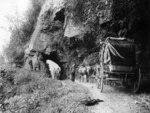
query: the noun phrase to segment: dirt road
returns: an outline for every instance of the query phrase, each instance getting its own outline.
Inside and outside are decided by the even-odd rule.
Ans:
[[[150,111],[147,109],[141,106],[137,101],[132,98],[132,95],[127,94],[122,91],[121,91],[109,86],[105,86],[104,91],[102,94],[98,89],[97,89],[95,84],[83,83],[78,83],[88,88],[91,93],[93,97],[90,97],[94,99],[99,99],[104,101],[105,102],[101,102],[98,104],[93,106],[92,113],[150,113]]]

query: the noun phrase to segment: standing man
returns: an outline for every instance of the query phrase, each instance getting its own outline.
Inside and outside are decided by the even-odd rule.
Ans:
[[[74,83],[75,79],[75,75],[76,65],[75,60],[73,64],[71,67],[71,81],[73,81]]]

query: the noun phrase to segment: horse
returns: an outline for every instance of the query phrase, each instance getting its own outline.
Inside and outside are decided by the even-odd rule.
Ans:
[[[94,81],[97,82],[99,77],[100,77],[100,65],[99,64],[95,64],[94,66],[94,70],[93,81],[92,82],[94,82]]]
[[[57,79],[60,75],[61,69],[58,64],[57,64],[51,60],[46,60],[46,64],[48,64],[49,70],[51,74],[52,79]]]
[[[86,67],[84,66],[79,66],[78,71],[80,75],[80,82],[85,82],[86,80]]]
[[[91,84],[91,78],[95,73],[95,68],[94,70],[93,66],[88,66],[90,65],[86,66],[86,72],[87,78],[87,82],[90,82]]]
[[[91,82],[91,80],[90,80],[92,75],[94,75],[95,71],[93,67],[88,65],[89,66],[79,66],[78,73],[79,71],[80,77],[80,81],[84,80],[83,81],[83,82],[87,81],[85,82]]]

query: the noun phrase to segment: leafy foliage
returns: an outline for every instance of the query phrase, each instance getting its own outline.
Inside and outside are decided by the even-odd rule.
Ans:
[[[11,63],[16,63],[23,64],[24,60],[23,57],[24,59],[24,52],[26,44],[30,41],[30,38],[34,30],[34,27],[37,21],[37,18],[41,9],[42,6],[45,0],[39,1],[41,0],[31,0],[31,4],[30,8],[26,13],[26,21],[19,20],[13,21],[9,21],[14,23],[15,28],[12,29],[11,34],[11,39],[9,44],[5,49],[5,54],[6,54],[8,58]],[[17,17],[19,16],[17,15],[16,14],[17,18],[19,18],[21,17]],[[13,18],[16,19],[16,17]],[[10,20],[12,20],[11,18]],[[18,24],[19,22],[19,26]]]
[[[10,113],[14,112],[25,113],[33,112],[38,113],[48,113],[61,111],[66,113],[70,111],[72,111],[80,113],[88,113],[89,110],[88,110],[86,106],[79,106],[80,103],[81,105],[81,100],[86,100],[89,95],[89,93],[84,87],[80,87],[76,84],[75,84],[70,81],[63,81],[63,83],[60,81],[51,79],[47,77],[46,77],[44,73],[34,72],[29,71],[23,69],[19,70],[14,71],[16,72],[9,70],[4,74],[6,75],[0,75],[2,79],[2,85],[0,85],[1,92],[0,93],[0,105],[1,103],[0,110],[4,113]]]

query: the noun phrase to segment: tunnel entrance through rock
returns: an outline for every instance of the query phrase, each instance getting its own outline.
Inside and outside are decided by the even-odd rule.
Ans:
[[[61,62],[57,53],[57,51],[53,51],[55,52],[51,52],[50,55],[42,53],[43,61],[46,65],[46,60],[51,60],[56,63],[58,64],[61,69],[60,79],[59,77],[60,80],[67,78],[66,77],[64,73],[64,67],[62,62]]]
[[[57,20],[62,22],[63,24],[65,20],[65,16],[64,13],[65,9],[64,8],[62,9],[55,14],[55,16],[54,21],[58,21]]]

